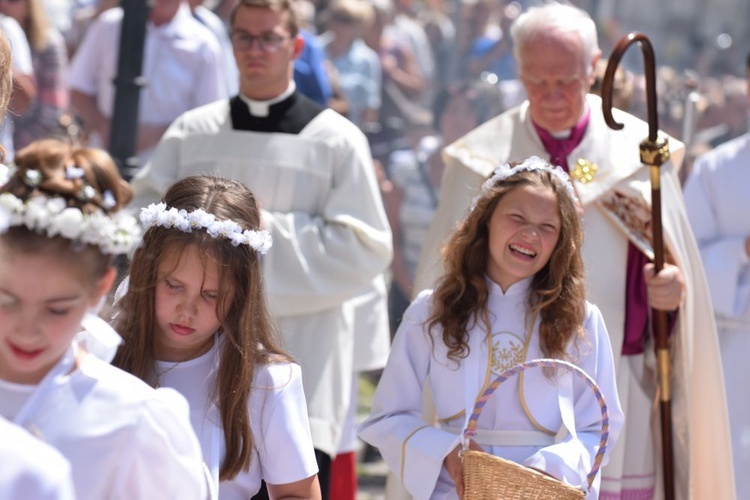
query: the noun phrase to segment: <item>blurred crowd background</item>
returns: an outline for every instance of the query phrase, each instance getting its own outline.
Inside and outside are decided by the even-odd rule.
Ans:
[[[305,95],[340,112],[363,130],[369,139],[396,244],[390,297],[393,328],[408,302],[419,252],[437,204],[443,168],[440,149],[491,117],[522,102],[525,97],[516,69],[509,27],[522,11],[541,2],[529,0],[295,0],[307,46],[295,64],[295,84]],[[603,76],[608,56],[619,39],[631,31],[639,31],[650,37],[656,54],[659,127],[687,145],[688,156],[680,175],[685,179],[696,156],[748,130],[748,103],[745,61],[750,45],[750,3],[746,0],[627,0],[581,0],[572,3],[586,10],[596,22],[603,56],[599,73]],[[0,0],[0,13],[15,19],[26,34],[33,62],[33,76],[16,69],[18,103],[25,94],[29,105],[11,107],[16,151],[36,138],[55,136],[105,147],[113,116],[113,85],[118,57],[117,31],[122,23],[117,0]],[[152,0],[146,34],[137,151],[141,166],[172,119],[195,106],[235,94],[239,87],[227,19],[235,0]],[[627,52],[615,79],[614,105],[645,120],[646,110],[642,55],[636,49]],[[23,84],[25,75],[36,82],[35,93]],[[125,0],[123,8],[131,8],[140,0]],[[600,91],[598,80],[592,91]]]

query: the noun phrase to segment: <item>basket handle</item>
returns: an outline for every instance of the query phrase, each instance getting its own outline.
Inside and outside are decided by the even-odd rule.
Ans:
[[[465,443],[476,434],[478,420],[489,398],[502,382],[530,368],[539,367],[563,367],[580,377],[594,393],[601,409],[602,423],[600,444],[591,470],[587,476],[589,488],[590,488],[602,464],[609,436],[609,418],[607,406],[604,397],[596,383],[587,373],[577,366],[567,361],[552,359],[537,359],[519,364],[497,376],[476,400],[473,412],[464,431]]]

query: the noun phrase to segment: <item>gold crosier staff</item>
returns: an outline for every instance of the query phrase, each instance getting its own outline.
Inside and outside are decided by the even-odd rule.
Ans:
[[[623,129],[623,125],[615,121],[612,115],[612,100],[615,71],[624,53],[631,44],[638,42],[642,50],[645,63],[645,73],[649,136],[639,145],[641,162],[649,167],[650,173],[652,204],[652,233],[655,273],[663,269],[665,257],[661,210],[660,167],[669,157],[669,150],[666,138],[658,138],[658,122],[656,94],[655,59],[652,45],[649,39],[642,33],[630,33],[620,40],[609,59],[602,85],[603,110],[605,121],[610,128],[617,130]],[[666,311],[652,309],[652,322],[656,339],[656,347],[662,444],[662,460],[664,475],[664,491],[666,500],[675,500],[674,481],[670,380],[669,345],[667,332],[668,324]]]

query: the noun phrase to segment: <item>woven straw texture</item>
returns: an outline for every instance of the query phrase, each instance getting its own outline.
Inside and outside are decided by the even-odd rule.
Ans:
[[[465,491],[464,500],[520,500],[541,499],[580,500],[585,498],[585,493],[582,489],[571,486],[549,476],[511,461],[483,452],[466,449],[462,449],[464,485]],[[543,367],[567,369],[582,379],[595,394],[602,413],[602,424],[600,444],[591,470],[587,477],[590,487],[603,461],[609,434],[609,421],[606,403],[598,387],[591,377],[578,367],[568,362],[551,359],[537,359],[517,365],[498,376],[477,399],[467,427],[464,432],[466,442],[476,434],[478,419],[489,398],[503,381],[530,368]]]
[[[468,450],[463,452],[464,482],[465,493],[464,500],[534,500],[539,499],[574,500],[581,500],[585,496],[583,491],[539,472],[516,463],[481,451]]]

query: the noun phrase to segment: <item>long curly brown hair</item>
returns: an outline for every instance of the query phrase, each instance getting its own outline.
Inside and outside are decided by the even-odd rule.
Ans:
[[[145,232],[142,244],[134,254],[130,268],[130,280],[127,293],[116,305],[114,327],[125,340],[112,363],[146,381],[152,381],[155,371],[154,331],[156,322],[154,306],[159,264],[166,255],[178,255],[189,246],[197,248],[200,255],[217,263],[220,274],[216,313],[221,325],[220,332],[225,339],[212,399],[219,406],[227,453],[220,469],[220,480],[230,480],[249,466],[252,454],[252,438],[248,405],[255,369],[258,365],[291,360],[281,347],[267,307],[258,252],[247,245],[234,246],[226,238],[213,238],[203,229],[188,233],[154,225]],[[259,206],[253,193],[244,184],[231,180],[207,176],[190,176],[172,185],[162,199],[168,206],[189,211],[201,209],[216,216],[217,220],[233,220],[245,230],[259,230],[261,221]]]
[[[532,170],[520,172],[497,183],[480,195],[471,211],[443,248],[444,275],[436,287],[433,297],[433,311],[428,320],[428,332],[433,339],[433,329],[439,327],[442,331],[442,340],[448,348],[448,357],[456,361],[469,355],[468,331],[480,321],[490,331],[489,312],[486,307],[489,294],[485,279],[489,256],[489,222],[500,200],[514,189],[527,185],[548,187],[557,195],[561,225],[557,243],[547,264],[533,276],[528,299],[528,317],[539,316],[541,321],[539,329],[541,350],[546,357],[563,358],[569,341],[583,333],[582,324],[585,318],[585,302],[584,269],[581,254],[583,238],[582,227],[574,200],[561,180],[547,171]]]

